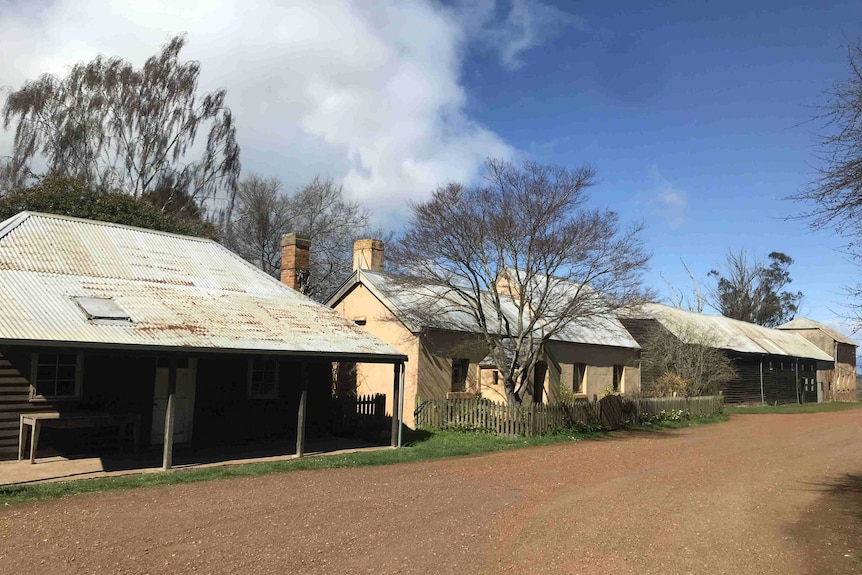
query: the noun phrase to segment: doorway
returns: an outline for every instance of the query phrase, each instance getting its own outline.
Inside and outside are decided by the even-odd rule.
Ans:
[[[196,359],[185,360],[181,359],[178,364],[176,386],[175,401],[174,434],[173,439],[174,443],[187,443],[191,441],[192,435],[195,392],[196,370]],[[167,406],[169,370],[166,360],[159,360],[156,370],[153,407],[151,439],[151,444],[155,445],[164,444],[164,430]]]

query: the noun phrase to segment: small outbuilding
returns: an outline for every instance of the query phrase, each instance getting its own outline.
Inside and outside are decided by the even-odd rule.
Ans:
[[[796,333],[804,338],[832,357],[833,363],[818,371],[818,401],[856,401],[856,363],[857,343],[825,324],[806,318],[797,318],[778,327],[778,329]]]
[[[63,447],[76,433],[52,429],[112,424],[135,429],[137,438],[121,437],[121,442],[158,446],[164,453],[164,467],[170,467],[173,444],[209,445],[277,438],[296,442],[298,456],[303,454],[305,430],[325,432],[331,406],[333,363],[346,361],[388,365],[390,387],[387,391],[397,395],[405,355],[332,310],[300,294],[213,241],[115,224],[25,211],[0,224],[0,458],[13,458],[29,446],[28,435],[39,443],[39,430],[52,428],[42,436],[40,446]],[[285,243],[286,261],[296,261],[297,241]],[[290,268],[282,276],[301,275],[301,270]],[[293,284],[303,278],[287,277]]]

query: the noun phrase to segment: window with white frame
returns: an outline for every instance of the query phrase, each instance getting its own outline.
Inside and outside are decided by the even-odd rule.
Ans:
[[[620,392],[622,391],[624,371],[622,365],[613,365],[613,381],[612,383],[614,392]]]
[[[278,397],[278,361],[270,359],[254,359],[249,361],[248,374],[248,396],[252,399],[266,399]]]
[[[70,353],[39,353],[31,354],[31,399],[72,399],[80,397],[81,387],[81,359],[80,354]]]
[[[578,394],[585,393],[586,363],[575,363],[573,366],[573,380],[572,391]]]

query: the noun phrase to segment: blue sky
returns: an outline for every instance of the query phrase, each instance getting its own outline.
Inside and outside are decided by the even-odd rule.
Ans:
[[[862,35],[862,2],[819,2],[803,8],[784,2],[565,2],[549,0],[424,0],[396,1],[238,0],[119,2],[108,0],[0,0],[0,87],[14,88],[46,71],[63,75],[72,64],[99,54],[119,55],[139,65],[174,34],[189,34],[183,57],[201,61],[201,90],[224,87],[237,121],[244,171],[281,178],[289,190],[322,173],[343,184],[346,195],[367,205],[381,223],[397,228],[407,211],[408,201],[425,199],[435,187],[450,181],[475,182],[485,157],[526,158],[573,167],[589,162],[598,169],[599,185],[592,190],[592,204],[617,210],[625,221],[644,220],[648,225],[645,236],[653,257],[647,280],[661,295],[667,292],[662,276],[681,288],[689,284],[680,259],[703,281],[709,269],[720,264],[727,249],[743,249],[762,257],[777,249],[795,258],[793,288],[805,292],[804,314],[849,332],[842,319],[842,289],[861,275],[837,250],[843,242],[826,232],[810,233],[803,222],[784,220],[806,209],[784,200],[812,177],[817,125],[806,123],[823,90],[848,75],[844,43]],[[8,153],[12,135],[0,132],[0,155]]]
[[[862,34],[862,3],[830,3],[808,8],[790,7],[785,2],[659,3],[562,3],[556,5],[579,18],[547,43],[524,54],[522,65],[515,70],[496,64],[492,55],[476,49],[463,70],[471,114],[507,141],[542,162],[571,165],[587,162],[598,168],[600,184],[593,191],[594,203],[618,210],[625,220],[643,218],[648,226],[646,236],[653,255],[649,280],[662,295],[668,291],[660,275],[682,288],[691,284],[679,260],[683,259],[700,278],[722,261],[728,248],[745,249],[764,258],[772,251],[782,251],[794,258],[792,287],[805,293],[803,311],[815,319],[834,321],[843,301],[840,289],[860,274],[837,250],[842,242],[827,232],[810,233],[803,222],[784,219],[802,213],[806,207],[783,200],[811,180],[818,124],[808,122],[823,90],[847,76],[846,41]]]

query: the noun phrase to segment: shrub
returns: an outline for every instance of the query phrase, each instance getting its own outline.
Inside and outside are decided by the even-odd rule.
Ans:
[[[668,371],[663,373],[653,381],[652,390],[652,395],[656,397],[672,397],[678,395],[682,396],[686,394],[688,383],[683,377],[676,373]]]

